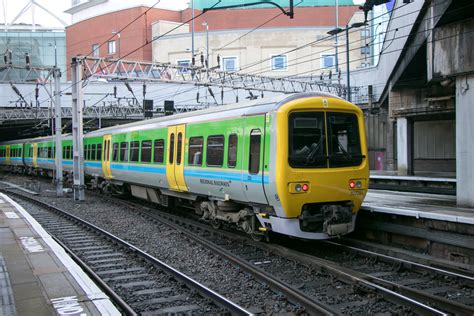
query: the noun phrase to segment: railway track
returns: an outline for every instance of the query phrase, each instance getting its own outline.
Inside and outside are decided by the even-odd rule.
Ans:
[[[177,270],[121,239],[79,218],[34,198],[10,191],[0,190],[6,193],[36,206],[29,209],[29,213],[48,231],[99,285],[125,314],[131,315],[180,314],[222,314],[251,315],[250,312],[218,294]]]
[[[474,314],[470,299],[472,292],[472,279],[437,268],[431,269],[408,261],[401,262],[389,257],[333,244],[329,246],[338,249],[332,258],[327,253],[313,253],[306,251],[296,251],[287,247],[255,242],[246,237],[220,230],[216,231],[212,227],[175,215],[120,200],[126,207],[134,209],[148,219],[171,226],[187,238],[206,247],[267,284],[276,292],[281,293],[281,300],[288,300],[300,307],[300,312],[314,314],[374,314],[380,312],[389,312],[393,314],[408,314],[412,313],[441,315],[448,314]],[[306,243],[306,247],[321,250],[322,244]],[[417,289],[416,284],[429,285]],[[448,296],[453,293],[459,293],[454,296]]]
[[[177,229],[184,229],[183,233],[189,238],[217,251],[231,261],[235,262],[252,274],[259,275],[261,280],[270,284],[278,291],[285,291],[277,286],[282,285],[295,295],[315,302],[333,314],[358,313],[375,313],[383,310],[395,313],[415,313],[440,315],[451,314],[474,314],[472,295],[472,277],[399,259],[358,250],[358,258],[347,256],[348,248],[341,245],[331,244],[332,248],[338,246],[339,257],[323,258],[316,253],[295,251],[286,247],[254,242],[244,237],[236,236],[236,234],[213,230],[211,227],[171,214],[136,206],[132,203],[121,202],[136,209],[152,220],[166,222]],[[279,280],[273,285],[269,279]],[[357,249],[353,248],[350,252],[354,253]],[[306,247],[316,245],[308,243]]]

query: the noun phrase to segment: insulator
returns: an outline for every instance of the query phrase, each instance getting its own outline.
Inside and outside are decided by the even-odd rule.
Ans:
[[[26,68],[29,70],[31,64],[30,61],[30,57],[28,53],[25,53],[25,56]]]
[[[113,94],[116,99],[117,97],[117,88],[115,85],[113,89]]]
[[[202,52],[200,56],[200,61],[203,66],[204,66],[204,56]]]
[[[219,53],[217,56],[217,64],[219,68],[220,66],[220,58],[221,60]]]
[[[200,101],[199,100],[200,94],[198,90],[196,97],[196,102],[199,103]]]

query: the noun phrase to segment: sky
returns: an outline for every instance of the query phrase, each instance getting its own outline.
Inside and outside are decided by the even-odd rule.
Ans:
[[[0,23],[4,25],[6,17],[6,22],[10,23],[31,0],[0,0]],[[71,24],[71,16],[63,12],[71,7],[71,0],[34,0],[39,4],[56,15],[62,20],[68,24]],[[63,27],[62,23],[47,13],[42,9],[36,6],[35,7],[34,11],[35,13],[35,23],[48,27]],[[172,9],[182,9],[187,7],[188,0],[161,0],[160,4],[157,7]],[[30,7],[20,19],[15,22],[22,23],[32,24],[32,11]],[[131,1],[129,0],[121,0],[124,1]]]

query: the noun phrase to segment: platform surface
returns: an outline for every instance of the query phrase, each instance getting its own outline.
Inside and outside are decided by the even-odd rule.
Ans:
[[[408,216],[413,217],[439,220],[469,224],[474,224],[474,209],[470,208],[465,208],[456,206],[456,196],[405,192],[378,190],[369,189],[363,204],[362,208],[369,211]]]
[[[0,192],[0,316],[11,315],[120,315],[120,313],[106,296],[81,269],[51,237],[22,207]]]

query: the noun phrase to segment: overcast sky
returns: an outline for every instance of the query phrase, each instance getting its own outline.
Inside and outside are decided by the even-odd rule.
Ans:
[[[0,23],[4,25],[5,21],[10,23],[30,1],[28,0],[0,0]],[[71,7],[71,0],[35,0],[38,3],[53,13],[65,22],[69,24],[71,21],[70,15],[63,12]],[[62,27],[61,23],[42,9],[36,6],[34,10],[35,12],[35,23],[50,27]],[[184,9],[189,0],[162,0],[158,7],[173,9]],[[32,24],[32,11],[30,7],[16,23],[23,23]],[[130,0],[122,0],[126,2]]]

